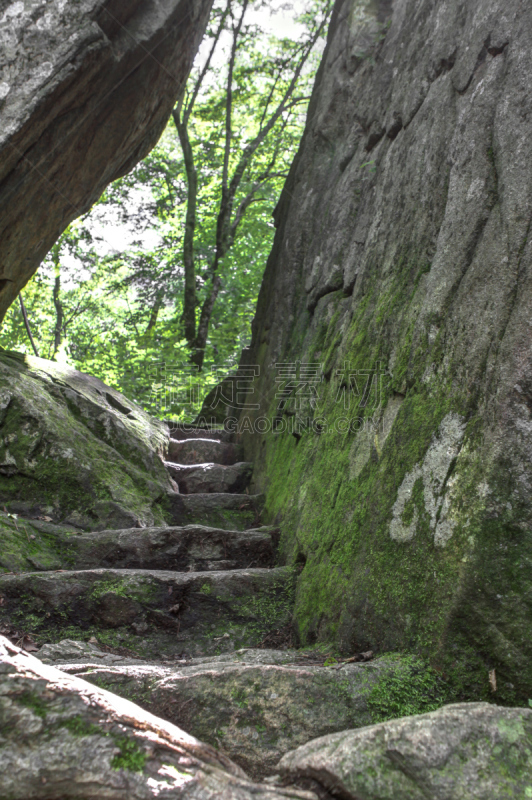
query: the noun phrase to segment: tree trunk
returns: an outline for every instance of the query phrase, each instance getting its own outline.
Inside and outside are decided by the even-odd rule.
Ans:
[[[24,322],[27,334],[33,349],[35,356],[39,357],[39,353],[36,346],[34,341],[29,323],[27,312],[22,297],[22,293],[19,294],[19,299]]]
[[[148,334],[155,328],[157,321],[159,313],[162,307],[164,298],[164,294],[162,290],[157,293],[157,295],[154,304],[151,311],[150,317],[145,333]]]
[[[196,281],[194,255],[194,241],[196,218],[197,192],[197,172],[195,168],[192,149],[189,138],[186,122],[182,122],[179,110],[174,110],[173,115],[174,122],[177,129],[183,154],[187,179],[187,205],[183,251],[183,258],[185,281],[183,315],[185,337],[191,347],[196,334]]]
[[[60,299],[60,290],[61,286],[59,270],[56,266],[56,274],[53,291],[53,300],[56,313],[56,322],[54,332],[54,349],[52,359],[54,361],[62,343],[63,333],[64,312],[62,303]]]

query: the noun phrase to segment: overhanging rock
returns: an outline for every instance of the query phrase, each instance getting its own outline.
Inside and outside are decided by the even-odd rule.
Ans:
[[[72,3],[59,0],[2,0],[0,8],[0,320],[60,234],[74,218],[87,211],[110,182],[127,173],[155,145],[188,74],[206,25],[213,0],[80,0]]]

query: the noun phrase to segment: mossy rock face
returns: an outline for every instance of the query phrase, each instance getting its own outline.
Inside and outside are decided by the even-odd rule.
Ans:
[[[166,523],[164,501],[172,487],[162,460],[170,437],[166,425],[149,417],[143,410],[97,379],[51,362],[27,356],[0,351],[0,502],[8,511],[32,517],[46,516],[55,522],[62,522],[87,530],[132,527]]]
[[[74,528],[66,526],[56,526],[42,521],[23,519],[15,515],[0,511],[0,573],[7,572],[45,571],[70,568],[75,560],[75,550],[73,546],[78,535]]]
[[[532,111],[531,7],[521,14],[518,2],[472,0],[462,15],[448,8],[440,18],[428,1],[419,2],[414,26],[400,4],[346,1],[334,20],[312,100],[306,132],[276,212],[277,233],[259,297],[252,342],[242,359],[243,366],[257,365],[250,403],[260,397],[261,409],[242,414],[236,426],[245,447],[245,459],[255,462],[254,489],[266,493],[264,521],[281,525],[281,549],[286,560],[301,565],[295,611],[302,642],[334,641],[344,652],[406,650],[429,655],[434,665],[463,683],[464,698],[484,698],[506,703],[525,702],[532,694],[532,424],[532,360],[530,344],[532,245],[529,226],[532,147],[522,108]],[[488,675],[495,669],[496,691],[492,692]],[[498,27],[512,7],[512,22]]]

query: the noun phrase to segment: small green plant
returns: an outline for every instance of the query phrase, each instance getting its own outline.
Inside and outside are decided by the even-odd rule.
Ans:
[[[206,583],[202,585],[199,592],[205,595],[211,595],[213,590],[211,585],[207,583]]]
[[[121,596],[126,597],[130,595],[130,589],[124,583],[115,581],[102,581],[95,586],[91,594],[92,599],[97,599],[105,594],[110,593]]]
[[[93,735],[101,733],[100,729],[95,725],[84,720],[81,716],[77,716],[62,722],[61,727],[65,728],[71,732],[75,736],[84,736]]]
[[[140,748],[136,741],[125,737],[115,738],[115,741],[121,752],[114,756],[111,762],[111,767],[116,770],[121,769],[125,769],[134,772],[142,772],[144,768],[147,757],[146,753]]]
[[[367,702],[371,713],[373,722],[380,722],[396,718],[430,712],[453,700],[453,692],[451,686],[444,681],[426,662],[415,656],[405,656],[398,667],[385,674],[369,693]]]
[[[338,663],[337,659],[332,655],[328,655],[324,662],[324,666],[326,667],[334,665]]]
[[[236,706],[244,710],[248,705],[247,697],[247,693],[245,689],[241,688],[236,688],[231,691],[231,696]]]

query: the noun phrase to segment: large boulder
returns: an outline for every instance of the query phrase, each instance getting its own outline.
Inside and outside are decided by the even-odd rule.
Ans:
[[[30,517],[46,517],[50,520],[89,530],[112,528],[143,527],[156,524],[167,524],[168,500],[175,490],[162,460],[168,444],[169,433],[166,425],[150,417],[139,407],[97,379],[56,363],[0,350],[0,502],[9,512]]]
[[[344,800],[463,800],[490,800],[503,797],[516,800],[532,796],[532,709],[508,709],[484,703],[450,705],[429,714],[400,719],[354,731],[347,731],[315,740],[284,756],[279,765],[280,772],[288,783],[313,783]]]
[[[280,522],[284,556],[302,565],[295,613],[303,642],[335,640],[345,651],[413,648],[427,654],[474,695],[512,703],[532,697],[532,469],[532,326],[532,144],[528,121],[532,114],[532,6],[519,0],[378,0],[338,0],[302,143],[275,214],[278,230],[260,293],[251,346],[243,356],[242,369],[256,376],[251,402],[261,399],[261,409],[243,414],[238,424],[259,491],[266,491],[265,522]]]
[[[133,703],[41,663],[0,637],[0,796],[12,800],[51,800],[77,798],[88,800],[143,800],[154,798],[170,800],[280,800],[284,798],[317,800],[315,793],[265,785],[261,787],[249,780],[243,771],[226,756],[174,726],[144,711]]]
[[[128,172],[155,144],[185,83],[208,19],[213,0],[78,0],[69,3],[58,0],[33,0],[28,3],[6,0],[0,10],[0,319],[69,222],[88,210],[109,183]]]
[[[96,645],[72,641],[44,645],[38,653],[38,658],[126,698],[132,699],[151,712],[176,724],[203,741],[219,747],[255,778],[271,774],[282,755],[300,745],[328,733],[369,725],[373,720],[372,699],[378,692],[381,679],[395,675],[400,680],[404,675],[400,657],[382,659],[360,664],[353,663],[324,665],[324,657],[319,654],[292,650],[244,649],[222,655],[171,663],[143,663],[127,657],[101,651]]]

